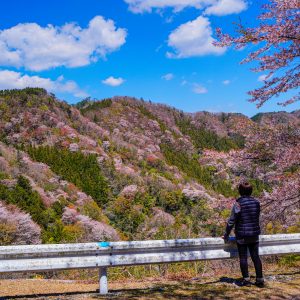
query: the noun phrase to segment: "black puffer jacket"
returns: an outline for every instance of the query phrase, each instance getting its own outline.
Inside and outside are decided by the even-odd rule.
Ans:
[[[237,238],[250,237],[257,236],[261,233],[260,228],[259,222],[260,210],[260,205],[259,201],[253,198],[254,197],[245,196],[238,199],[237,198],[237,202],[240,206],[240,212],[237,217],[235,227],[235,233]]]
[[[254,198],[250,196],[243,196],[238,198],[232,209],[231,215],[228,220],[226,230],[224,236],[228,237],[233,227],[235,227],[235,234],[237,239],[242,239],[248,237],[254,237],[260,235],[259,215],[260,217],[260,205],[259,201]]]

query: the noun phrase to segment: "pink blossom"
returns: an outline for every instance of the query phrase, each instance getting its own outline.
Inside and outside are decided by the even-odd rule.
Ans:
[[[0,224],[8,225],[11,229],[10,233],[12,236],[10,237],[12,241],[11,244],[15,245],[26,244],[37,244],[41,243],[40,234],[41,236],[41,230],[39,226],[35,223],[31,219],[30,215],[21,211],[16,207],[12,205],[6,206],[0,200]]]
[[[66,207],[63,214],[62,221],[67,225],[78,223],[83,229],[85,233],[83,242],[85,241],[88,242],[106,240],[118,240],[119,236],[117,232],[114,228],[109,225],[105,224],[106,223],[96,221],[87,216],[82,215],[72,208]]]
[[[288,91],[294,91],[296,94],[282,103],[277,103],[285,106],[300,100],[299,92],[296,90],[299,86],[300,82],[300,66],[297,60],[300,54],[300,16],[299,9],[300,7],[299,0],[270,0],[269,4],[263,5],[264,12],[259,16],[260,22],[259,26],[255,28],[247,28],[240,24],[238,25],[237,30],[238,36],[232,36],[223,33],[219,27],[217,30],[217,34],[220,40],[215,44],[222,47],[234,45],[236,49],[244,48],[248,43],[258,44],[262,44],[262,46],[249,54],[247,58],[241,62],[246,63],[254,61],[258,61],[258,66],[252,70],[256,72],[264,72],[269,71],[263,86],[248,93],[252,98],[248,101],[257,103],[257,107],[261,107],[264,103],[270,99]]]

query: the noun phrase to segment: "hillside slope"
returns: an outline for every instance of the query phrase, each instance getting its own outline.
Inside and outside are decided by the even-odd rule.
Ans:
[[[42,89],[0,91],[0,209],[2,213],[0,224],[3,233],[0,237],[0,244],[50,242],[68,242],[102,240],[189,237],[221,234],[234,197],[236,184],[243,178],[248,178],[254,186],[254,194],[260,197],[264,208],[264,231],[299,231],[299,175],[300,147],[299,118],[296,112],[289,114],[284,112],[285,123],[280,118],[267,116],[271,121],[252,120],[240,114],[214,114],[203,112],[188,114],[165,105],[151,103],[127,97],[117,97],[100,101],[85,100],[73,106],[59,100]],[[21,226],[18,220],[21,216],[25,220]],[[17,228],[22,228],[19,234]]]

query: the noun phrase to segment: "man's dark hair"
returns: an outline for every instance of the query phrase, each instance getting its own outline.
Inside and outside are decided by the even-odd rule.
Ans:
[[[250,183],[248,182],[242,182],[241,184],[240,182],[238,189],[241,196],[250,196],[252,193],[253,188],[252,187]]]

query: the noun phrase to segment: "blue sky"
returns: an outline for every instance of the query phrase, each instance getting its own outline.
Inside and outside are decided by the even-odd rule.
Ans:
[[[240,61],[253,49],[252,45],[241,51],[215,48],[211,43],[215,37],[215,27],[221,27],[227,32],[232,32],[234,27],[233,23],[240,20],[249,26],[255,25],[262,1],[230,0],[66,0],[43,0],[12,0],[1,3],[2,14],[0,21],[0,88],[21,88],[25,86],[42,86],[53,92],[60,98],[74,103],[87,96],[98,99],[114,96],[126,95],[171,105],[188,112],[204,110],[215,112],[240,112],[250,116],[263,111],[276,111],[284,109],[277,105],[278,99],[274,99],[258,110],[254,104],[247,102],[247,91],[259,87],[262,83],[258,81],[260,74],[250,72],[250,65],[241,65]],[[297,104],[287,106],[288,112],[297,109]]]

